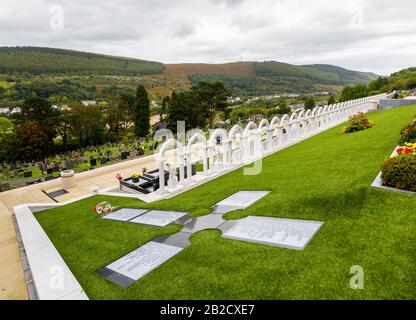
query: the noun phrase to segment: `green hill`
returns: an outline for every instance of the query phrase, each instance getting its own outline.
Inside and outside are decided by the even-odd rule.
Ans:
[[[106,87],[117,86],[131,89],[135,87],[139,81],[145,85],[152,94],[166,95],[173,90],[185,90],[191,85],[204,80],[217,80],[222,81],[238,95],[265,95],[282,92],[309,93],[319,91],[328,91],[335,92],[340,90],[342,86],[361,82],[366,84],[378,77],[374,74],[349,70],[336,66],[319,64],[298,66],[285,63],[272,61],[258,62],[239,62],[219,64],[188,63],[176,64],[164,64],[156,62],[62,49],[31,47],[0,47],[0,74],[12,75],[25,85],[25,80],[29,80],[37,86],[44,86],[43,82],[37,85],[39,79],[60,84],[64,79],[88,87],[84,91],[92,92],[94,87],[98,91]],[[21,90],[19,84],[15,89],[19,97],[26,96],[28,91],[33,91],[40,96],[39,91],[32,88]],[[69,92],[64,93],[54,89],[57,95],[73,96]],[[10,89],[6,96],[17,96]],[[9,89],[3,84],[3,90]]]
[[[321,71],[322,72],[332,74],[337,79],[335,80],[342,84],[354,84],[359,82],[367,84],[379,76],[375,74],[370,72],[362,72],[358,71],[350,70],[340,67],[332,65],[320,64],[316,64],[312,65],[307,65],[301,66],[305,69]]]
[[[164,65],[160,63],[156,62],[127,58],[110,56],[98,54],[62,49],[31,47],[0,47],[0,73],[26,73],[34,75],[43,74],[76,75],[135,75],[140,74],[144,75],[161,73],[164,69]]]
[[[229,87],[240,93],[246,93],[251,95],[260,94],[269,94],[278,91],[288,91],[302,93],[321,90],[326,87],[331,92],[334,86],[338,87],[357,83],[361,82],[366,84],[377,78],[375,74],[349,70],[340,67],[328,65],[312,65],[298,66],[280,62],[270,61],[264,62],[256,62],[246,63],[245,68],[251,68],[253,74],[251,76],[248,71],[245,75],[234,75],[229,72],[227,74],[218,72],[192,73],[188,70],[188,78],[193,84],[202,80],[218,80],[222,81]]]
[[[254,62],[253,64],[255,72],[258,76],[275,77],[298,79],[307,79],[315,83],[329,84],[344,85],[357,83],[359,82],[368,83],[378,77],[374,74],[350,70],[335,66],[322,64],[316,65],[307,65],[299,66],[278,62],[270,61],[268,62]]]
[[[390,90],[403,90],[416,89],[416,67],[409,67],[411,68],[404,69],[394,73],[390,75],[387,79],[388,83],[384,89]]]

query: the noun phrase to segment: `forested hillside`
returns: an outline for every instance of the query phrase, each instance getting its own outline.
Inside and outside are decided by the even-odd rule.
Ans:
[[[392,74],[386,79],[384,81],[384,85],[383,89],[390,91],[395,90],[401,90],[416,89],[416,67],[413,67],[401,70]],[[383,77],[380,81],[381,82],[383,81]]]
[[[61,49],[30,47],[0,47],[0,73],[26,73],[34,75],[43,74],[76,75],[144,75],[161,73],[164,69],[164,65],[157,62],[126,58],[109,56],[98,54]]]
[[[347,84],[362,83],[366,84],[378,77],[376,74],[369,72],[363,72],[350,70],[336,66],[332,65],[320,64],[315,64],[313,65],[303,65],[302,67],[305,69],[309,69],[318,70],[326,73],[330,73],[335,76],[335,81],[338,81],[343,84]]]
[[[312,65],[298,66],[274,61],[258,62],[237,62],[218,64],[194,63],[170,64],[98,54],[61,49],[30,47],[0,47],[0,98],[14,99],[22,99],[29,96],[56,97],[59,101],[60,97],[90,99],[106,96],[107,89],[117,87],[117,91],[135,88],[139,82],[147,88],[150,94],[164,96],[175,90],[185,90],[201,81],[220,80],[236,95],[265,95],[285,92],[306,93],[321,91],[337,92],[341,90],[342,86],[360,83],[366,84],[378,77],[374,74],[350,70],[330,65]]]

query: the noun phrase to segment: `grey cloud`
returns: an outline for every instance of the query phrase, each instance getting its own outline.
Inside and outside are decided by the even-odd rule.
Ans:
[[[178,62],[224,62],[235,61],[242,56],[244,60],[274,60],[298,64],[317,63],[329,63],[359,70],[371,71],[383,74],[416,64],[413,52],[416,46],[414,15],[416,6],[413,0],[397,0],[393,3],[385,0],[352,0],[348,1],[317,0],[313,1],[301,0],[280,1],[272,0],[131,0],[107,1],[91,0],[87,1],[75,0],[70,1],[56,0],[0,0],[0,45],[30,45],[53,46],[148,59],[169,63]],[[64,30],[54,30],[49,27],[50,5],[62,5],[64,12]],[[351,26],[352,21],[362,23],[358,28]]]

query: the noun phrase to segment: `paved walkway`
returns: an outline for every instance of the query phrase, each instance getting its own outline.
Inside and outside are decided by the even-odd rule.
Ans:
[[[42,191],[50,192],[62,189],[61,183],[60,179],[54,180],[9,191],[0,193],[0,300],[11,299],[28,299],[28,295],[18,248],[12,217],[14,207],[21,204],[28,203],[51,203],[55,202]],[[150,155],[142,158],[127,161],[85,172],[76,174],[76,187],[67,190],[68,193],[55,198],[60,202],[76,198],[91,192],[91,188],[95,185],[101,189],[111,187],[117,183],[115,176],[118,173],[128,176],[136,172],[141,174],[143,166],[150,170],[155,168],[154,156]]]

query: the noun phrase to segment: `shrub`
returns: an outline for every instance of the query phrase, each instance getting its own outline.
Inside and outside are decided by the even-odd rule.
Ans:
[[[416,157],[413,153],[407,154],[403,152],[397,156],[392,157],[386,160],[383,165],[381,170],[382,174],[381,178],[383,183],[383,185],[400,189],[408,190],[412,191],[416,191]]]
[[[348,124],[344,131],[345,133],[349,133],[364,130],[372,127],[373,123],[367,118],[365,114],[360,112],[350,117],[349,120]]]
[[[414,121],[409,125],[405,127],[401,130],[401,137],[399,143],[399,145],[403,145],[406,143],[412,143],[416,142],[416,120],[412,120]]]

